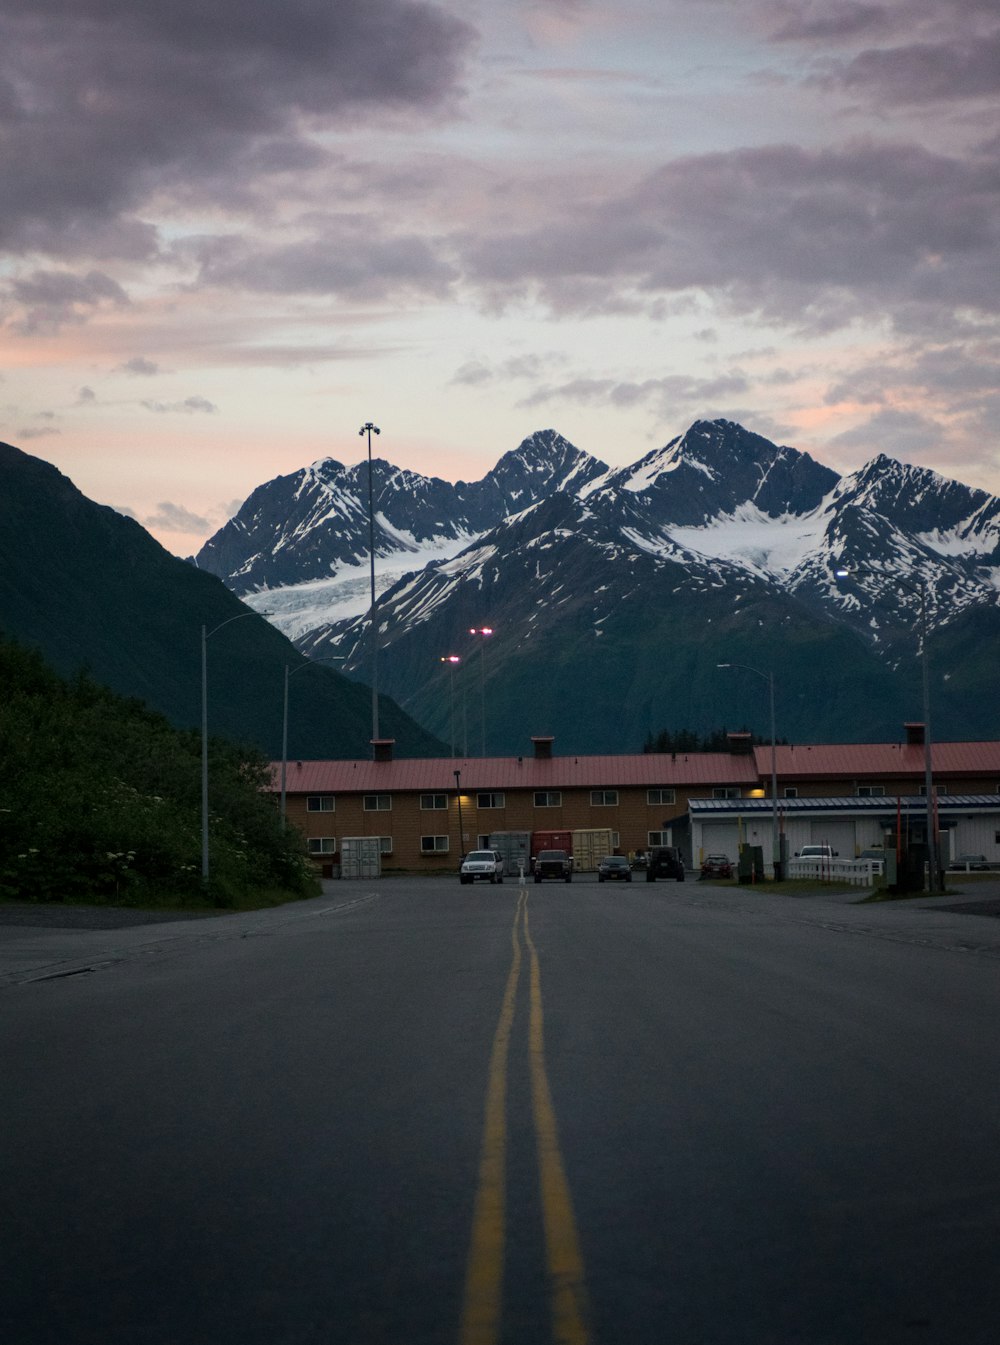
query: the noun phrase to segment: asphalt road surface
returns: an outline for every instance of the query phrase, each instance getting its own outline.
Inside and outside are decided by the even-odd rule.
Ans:
[[[688,883],[461,886],[456,879],[334,883],[324,898],[277,911],[115,931],[0,931],[0,1266],[0,1339],[7,1345],[790,1345],[993,1344],[1000,1332],[1000,1088],[997,1039],[1000,951],[996,921],[807,901]]]

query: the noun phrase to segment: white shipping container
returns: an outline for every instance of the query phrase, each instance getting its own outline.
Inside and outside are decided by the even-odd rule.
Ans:
[[[381,876],[381,841],[379,837],[344,837],[341,846],[341,878],[376,878]]]

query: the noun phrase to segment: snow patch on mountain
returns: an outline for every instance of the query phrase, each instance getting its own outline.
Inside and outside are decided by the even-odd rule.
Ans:
[[[701,527],[670,527],[667,532],[672,541],[684,551],[709,560],[722,560],[742,565],[763,576],[787,575],[795,570],[811,555],[821,550],[828,522],[825,507],[803,515],[767,516],[754,504],[746,503],[730,514],[719,515]]]

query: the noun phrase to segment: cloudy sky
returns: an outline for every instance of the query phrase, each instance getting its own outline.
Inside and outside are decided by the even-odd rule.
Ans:
[[[0,438],[58,465],[91,497],[134,513],[171,551],[190,554],[256,485],[324,456],[359,461],[363,421],[380,424],[379,453],[397,464],[453,480],[477,478],[526,435],[548,425],[614,466],[634,461],[702,417],[727,416],[846,472],[882,451],[1000,493],[1000,335],[1000,13],[995,0],[196,0],[1,0],[0,18]]]

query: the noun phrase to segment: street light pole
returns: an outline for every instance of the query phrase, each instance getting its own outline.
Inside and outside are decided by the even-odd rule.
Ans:
[[[469,634],[480,637],[480,665],[481,719],[481,757],[486,758],[486,706],[485,683],[485,647],[487,639],[495,633],[492,627],[482,627],[480,628],[470,628]]]
[[[359,431],[359,436],[367,436],[368,464],[368,502],[369,524],[370,576],[371,659],[372,663],[372,741],[379,740],[378,679],[377,659],[378,649],[378,632],[376,603],[374,526],[371,433],[379,435],[381,430],[371,422],[366,422]]]
[[[776,749],[776,731],[773,671],[765,673],[748,665],[736,663],[718,663],[717,668],[736,668],[749,671],[765,680],[769,687],[771,758],[772,835],[772,867],[775,878],[779,876],[780,859],[777,790]]]
[[[931,892],[937,892],[942,885],[940,881],[936,832],[933,787],[928,654],[927,597],[927,584],[921,577],[919,581],[921,606],[921,644],[922,690],[924,729],[924,764],[926,807],[926,823],[928,854],[928,885]]]
[[[928,888],[931,893],[942,889],[942,884],[937,842],[933,787],[928,648],[928,602],[927,583],[923,576],[892,575],[887,577],[919,594],[920,602],[920,629],[924,762],[924,786],[926,810],[926,828],[928,859]],[[845,567],[834,570],[834,577],[840,579],[855,577],[865,571],[853,571]]]
[[[201,735],[202,741],[201,764],[201,829],[202,851],[201,874],[203,884],[207,884],[209,877],[209,821],[208,798],[208,722],[207,699],[207,641],[221,629],[231,623],[251,616],[267,616],[271,613],[247,611],[227,619],[209,631],[203,623],[201,627]]]
[[[459,838],[460,858],[464,860],[464,836],[462,814],[461,775],[461,770],[457,769],[453,772],[456,783],[456,787],[458,811]]]
[[[456,710],[454,676],[456,665],[461,662],[460,656],[452,654],[447,656],[441,656],[439,662],[449,665],[450,697],[450,740],[452,756],[457,756],[456,721]]]

